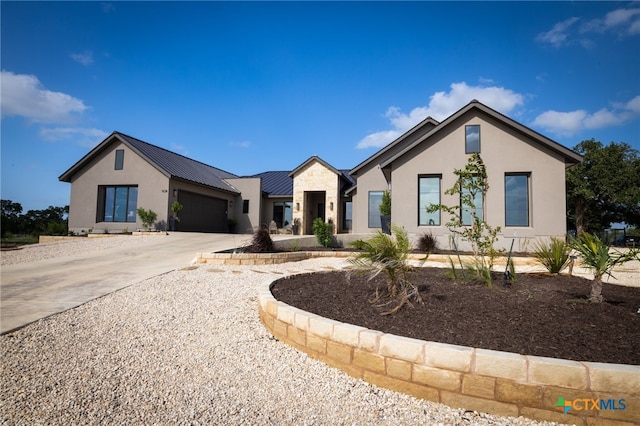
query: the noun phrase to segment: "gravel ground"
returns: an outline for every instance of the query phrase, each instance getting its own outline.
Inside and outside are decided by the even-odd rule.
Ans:
[[[79,307],[36,322],[12,333],[0,336],[0,416],[2,425],[65,424],[341,424],[544,425],[555,424],[519,418],[505,418],[452,408],[373,386],[330,367],[274,339],[258,320],[256,286],[287,274],[339,267],[341,261],[333,259],[315,259],[302,262],[259,267],[192,266],[153,278],[87,303]],[[48,257],[67,257],[77,242],[65,242],[27,249],[22,254],[33,252],[40,256],[47,250],[56,252]],[[90,241],[95,246],[114,243],[110,239]]]

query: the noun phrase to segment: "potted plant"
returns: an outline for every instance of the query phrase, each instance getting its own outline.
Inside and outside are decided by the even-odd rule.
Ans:
[[[381,222],[382,232],[389,235],[391,234],[391,196],[389,190],[384,190],[382,197],[382,201],[379,207],[380,215]]]
[[[301,222],[300,218],[296,218],[293,220],[292,229],[292,234],[297,236],[300,228]]]
[[[228,227],[228,232],[232,234],[236,232],[235,231],[237,224],[238,223],[236,219],[231,217],[227,219]]]
[[[173,231],[175,230],[175,223],[180,221],[178,214],[183,208],[183,205],[177,201],[175,201],[171,204],[170,209],[172,213],[169,219],[170,225],[170,230]]]

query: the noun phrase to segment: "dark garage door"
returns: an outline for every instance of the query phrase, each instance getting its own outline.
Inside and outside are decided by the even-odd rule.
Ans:
[[[180,190],[178,200],[183,205],[183,209],[179,214],[180,221],[175,228],[185,232],[227,232],[227,201],[219,198],[209,197],[203,195]]]

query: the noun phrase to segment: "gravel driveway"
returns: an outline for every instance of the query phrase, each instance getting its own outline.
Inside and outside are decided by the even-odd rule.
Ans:
[[[139,283],[67,311],[33,323],[15,332],[0,336],[1,352],[0,416],[2,424],[228,424],[360,424],[529,425],[554,424],[523,419],[504,418],[455,409],[373,386],[330,367],[276,340],[268,334],[258,319],[256,286],[287,274],[341,267],[342,261],[334,259],[316,259],[302,262],[258,267],[203,266],[183,268]],[[66,243],[47,245],[58,256],[71,245]]]

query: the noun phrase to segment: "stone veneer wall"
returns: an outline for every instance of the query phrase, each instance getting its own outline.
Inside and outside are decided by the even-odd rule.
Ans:
[[[522,416],[534,419],[581,425],[609,425],[628,426],[640,423],[640,366],[574,361],[525,355],[424,341],[388,334],[324,318],[277,301],[271,293],[269,284],[259,290],[259,313],[261,321],[274,336],[286,343],[329,365],[343,370],[352,376],[379,386],[451,406],[480,411],[503,416]],[[560,396],[566,401],[603,399],[615,401],[615,407],[620,408],[619,400],[623,398],[627,407],[623,410],[577,410],[586,403],[589,408],[590,402],[580,402],[565,415],[556,405]],[[571,330],[563,330],[567,337],[571,339]]]

